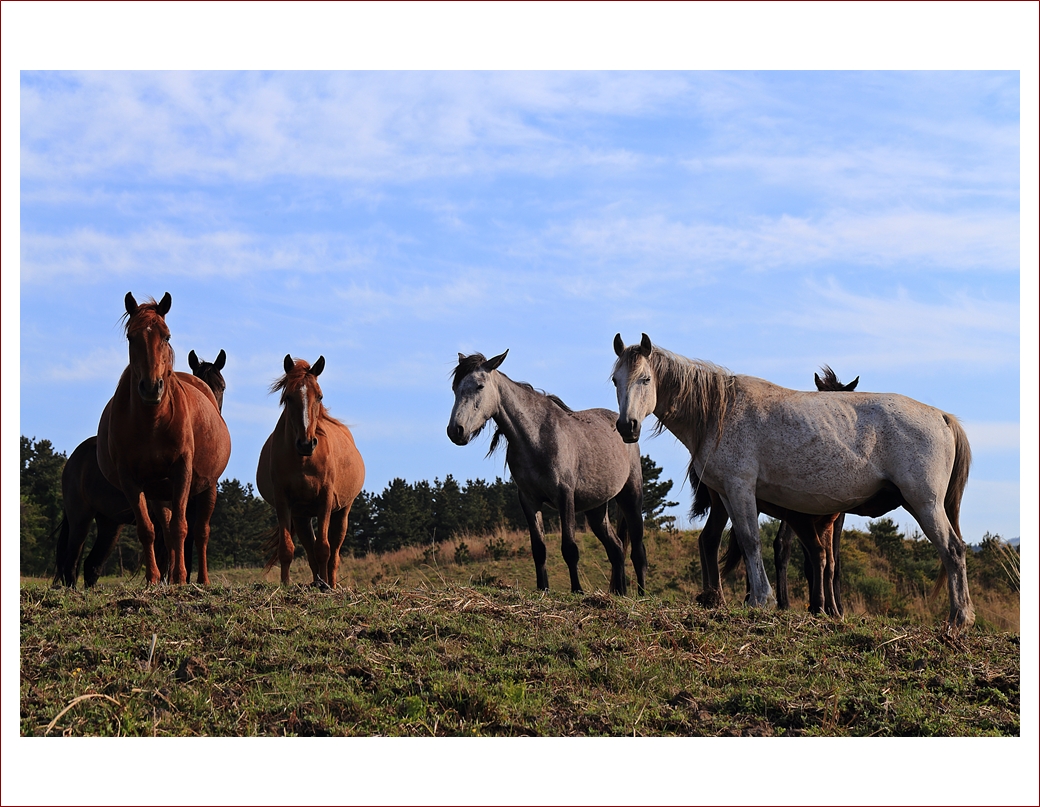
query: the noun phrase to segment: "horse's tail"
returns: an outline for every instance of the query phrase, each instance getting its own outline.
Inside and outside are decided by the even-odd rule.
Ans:
[[[719,575],[724,578],[736,569],[743,560],[743,555],[733,530],[729,530],[729,540],[725,551],[722,557],[723,564]]]
[[[281,546],[281,530],[280,525],[277,525],[263,535],[262,552],[267,555],[264,568],[264,574],[276,565],[279,559],[279,550]]]
[[[618,506],[618,524],[617,535],[622,544],[623,550],[623,554],[627,555],[629,547],[630,538],[628,524],[623,512]]]
[[[70,527],[67,515],[63,508],[62,517],[59,525],[54,532],[50,533],[52,541],[57,533],[56,552],[56,568],[54,577],[52,583],[57,584],[64,582],[64,578],[63,571],[68,560]]]
[[[962,497],[967,481],[972,460],[972,453],[965,430],[956,417],[948,413],[943,413],[944,420],[953,433],[955,444],[955,453],[953,465],[944,501],[944,507],[957,539],[963,542],[959,521],[959,516]],[[945,586],[947,582],[946,568],[942,564],[930,597],[934,599]]]
[[[711,490],[706,486],[702,484],[698,475],[694,470],[692,457],[688,467],[688,478],[694,493],[693,503],[691,507],[691,518],[698,518],[708,514],[711,507]]]

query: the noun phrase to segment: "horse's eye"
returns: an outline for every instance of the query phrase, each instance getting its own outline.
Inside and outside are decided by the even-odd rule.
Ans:
[[[639,383],[643,385],[648,385],[650,382],[650,377],[646,376],[648,377],[641,378]]]
[[[323,395],[319,394],[317,397],[317,401],[320,402],[323,400]]]
[[[485,387],[485,385],[483,384],[479,384],[476,386],[476,390],[478,391],[482,391]]]
[[[612,377],[611,379],[612,383],[616,388],[617,386],[617,381],[616,379]]]

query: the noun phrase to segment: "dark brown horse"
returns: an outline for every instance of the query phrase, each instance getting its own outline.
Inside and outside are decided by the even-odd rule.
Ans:
[[[92,436],[80,444],[68,458],[62,474],[63,515],[58,532],[55,582],[75,588],[81,559],[91,520],[95,522],[97,533],[93,546],[83,565],[84,585],[89,588],[95,584],[105,563],[116,543],[123,526],[134,523],[134,514],[122,491],[110,483],[100,471],[97,458],[97,436]],[[213,393],[220,412],[226,385],[221,372],[226,361],[225,351],[221,350],[214,362],[200,361],[193,349],[188,358],[193,374],[204,381]],[[195,499],[189,502],[189,537],[185,545],[185,567],[190,575]],[[168,575],[169,553],[158,552],[157,562],[164,577]]]
[[[325,365],[325,358],[320,356],[313,366],[303,360],[294,361],[287,353],[283,363],[285,374],[272,385],[271,392],[281,391],[282,412],[273,432],[262,447],[257,470],[257,488],[262,497],[275,508],[279,524],[267,545],[269,556],[265,571],[280,562],[281,582],[288,585],[295,546],[292,539],[295,534],[303,543],[313,575],[313,584],[322,587],[336,587],[340,550],[346,534],[350,507],[363,486],[365,475],[364,463],[348,427],[330,415],[322,402],[322,392],[317,380]],[[318,518],[319,528],[315,536],[312,518]]]
[[[814,592],[820,570],[816,568],[815,561],[821,551],[833,558],[833,604],[838,615],[843,613],[840,592],[840,538],[846,514],[837,514],[827,533],[829,519],[807,522],[794,515],[781,521],[774,541],[775,589],[778,609],[788,609],[790,605],[787,571],[791,552],[793,528],[791,518],[798,520],[805,534],[813,533],[808,545],[800,539],[803,552],[803,570],[809,586],[810,603],[815,600]],[[731,534],[720,573],[716,557],[726,520],[725,509],[716,493],[696,483],[693,515],[704,515],[708,508],[717,509],[722,518],[709,519],[700,537],[704,590],[697,600],[708,605],[722,599],[720,577],[725,577],[739,565],[743,558],[739,544]],[[842,384],[832,369],[825,364],[822,377],[814,372],[814,382],[819,392],[853,392],[858,385],[859,377],[847,384]]]
[[[151,301],[139,305],[129,291],[124,300],[130,361],[100,419],[97,445],[98,465],[105,478],[122,491],[132,509],[142,547],[146,581],[150,584],[159,582],[161,575],[155,556],[156,528],[149,511],[148,500],[160,503],[161,524],[169,565],[171,582],[183,585],[187,580],[183,546],[187,535],[187,506],[189,498],[196,497],[195,544],[199,557],[198,583],[208,583],[206,553],[209,537],[209,523],[216,500],[218,480],[226,467],[231,451],[231,438],[211,389],[194,375],[174,371],[169,329],[164,321],[173,301],[167,292],[159,303]]]

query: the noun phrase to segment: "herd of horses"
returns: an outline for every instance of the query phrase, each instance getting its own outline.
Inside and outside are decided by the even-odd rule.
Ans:
[[[638,442],[644,418],[653,413],[657,432],[668,430],[689,449],[694,514],[708,517],[700,538],[703,584],[698,600],[710,608],[724,603],[720,577],[744,560],[750,605],[763,606],[775,598],[760,554],[759,513],[782,519],[775,547],[778,607],[789,607],[786,572],[794,532],[801,542],[812,612],[841,615],[839,541],[845,513],[877,517],[902,505],[938,550],[950,601],[948,627],[960,631],[974,622],[958,515],[972,457],[965,432],[954,416],[898,394],[854,392],[858,379],[844,386],[827,367],[814,392],[798,392],[661,349],[644,334],[638,344],[626,346],[618,333],[612,375],[619,409],[572,410],[559,398],[514,381],[499,370],[509,351],[493,357],[460,354],[451,381],[455,398],[446,432],[453,444],[466,445],[493,419],[495,427],[488,456],[505,440],[507,462],[529,528],[538,589],[548,589],[542,509],[548,504],[560,514],[562,550],[573,592],[581,592],[574,518],[579,511],[604,547],[611,566],[610,592],[626,594],[625,557],[630,554],[639,594],[645,593],[647,560],[643,537],[643,488]],[[224,351],[210,364],[189,353],[190,373],[176,372],[166,317],[171,295],[139,304],[129,292],[124,299],[129,362],[101,416],[97,434],[76,447],[61,476],[65,510],[59,532],[56,581],[74,587],[90,521],[97,524],[97,539],[83,569],[86,586],[93,586],[123,524],[136,523],[147,583],[186,583],[196,553],[199,583],[208,583],[206,552],[219,479],[230,457],[231,439],[222,415]],[[318,381],[326,359],[310,363],[287,355],[271,391],[280,393],[281,414],[258,459],[257,490],[276,512],[278,525],[267,539],[268,568],[280,563],[281,581],[288,584],[296,539],[303,545],[316,587],[334,587],[350,509],[364,482],[365,466],[348,427],[328,414]],[[723,530],[731,520],[733,538],[720,571],[718,556]],[[607,516],[610,501],[618,506],[617,532]]]

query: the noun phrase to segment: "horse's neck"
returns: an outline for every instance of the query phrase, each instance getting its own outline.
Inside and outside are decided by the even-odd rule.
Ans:
[[[532,445],[537,442],[541,424],[545,416],[545,406],[557,406],[544,396],[517,384],[501,373],[498,385],[500,405],[493,418],[510,444]]]
[[[679,356],[672,356],[661,362],[658,369],[657,398],[654,414],[661,424],[686,446],[694,455],[698,452],[707,438],[713,438],[719,427],[719,412],[702,412],[697,405],[691,405],[689,393],[684,401],[678,400],[684,385],[684,378],[692,370],[697,373],[712,373],[710,369],[702,367],[697,363]]]

